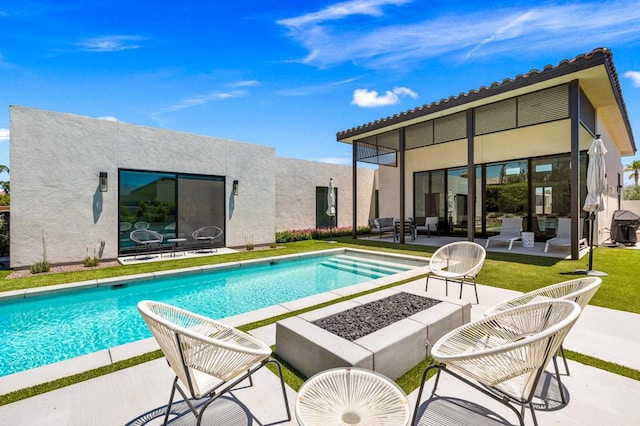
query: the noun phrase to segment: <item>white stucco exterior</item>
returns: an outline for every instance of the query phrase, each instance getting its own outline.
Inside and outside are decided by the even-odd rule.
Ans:
[[[11,154],[11,268],[27,267],[43,259],[43,234],[47,260],[52,264],[81,262],[87,254],[93,255],[94,250],[104,259],[116,258],[118,254],[118,171],[122,169],[221,176],[225,178],[225,246],[242,247],[248,242],[258,245],[274,242],[276,230],[308,228],[315,228],[315,187],[327,185],[331,176],[339,192],[338,225],[350,227],[352,215],[352,188],[351,167],[297,160],[276,158],[275,148],[265,146],[93,118],[17,106],[10,106]],[[360,205],[371,204],[374,169],[359,171]],[[99,192],[99,172],[108,172],[108,192]],[[239,195],[232,195],[232,182],[239,181]],[[367,208],[357,220],[366,226]]]
[[[283,231],[289,229],[315,228],[316,198],[315,187],[328,187],[329,178],[333,178],[333,185],[336,190],[338,203],[337,216],[337,222],[333,222],[339,227],[350,227],[353,222],[353,211],[352,204],[353,186],[352,167],[346,166],[278,157],[276,161],[276,186],[278,190],[276,194],[276,231]],[[372,202],[375,170],[359,168],[357,173],[358,189],[357,193],[359,206],[370,206]],[[366,226],[370,211],[366,208],[359,208],[357,222],[361,226]]]

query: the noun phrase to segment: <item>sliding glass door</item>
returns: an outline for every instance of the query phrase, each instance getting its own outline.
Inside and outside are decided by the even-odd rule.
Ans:
[[[191,233],[200,227],[213,225],[225,230],[225,177],[128,170],[121,170],[119,174],[119,253],[123,254],[128,253],[135,249],[135,245],[128,236],[135,229],[149,229],[160,233],[165,241],[171,238],[187,238],[186,244],[191,243]]]

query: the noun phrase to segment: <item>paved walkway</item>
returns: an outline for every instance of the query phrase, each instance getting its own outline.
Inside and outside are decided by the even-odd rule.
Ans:
[[[0,407],[0,423],[10,425],[85,425],[160,424],[156,421],[147,421],[153,412],[166,404],[173,377],[163,358],[134,367],[11,404]],[[570,404],[563,406],[540,407],[536,412],[539,424],[586,425],[615,424],[640,424],[640,416],[637,403],[640,398],[640,382],[570,361],[571,376],[563,376],[562,381],[568,392]],[[640,315],[588,306],[565,341],[566,348],[640,370]],[[444,415],[453,424],[506,424],[517,421],[512,411],[444,374],[438,388],[438,396],[429,398],[432,385],[428,384],[421,406],[424,411],[420,424],[442,424]],[[253,388],[241,387],[216,405],[217,409],[209,408],[210,424],[244,425],[295,424],[295,421],[287,421],[277,378],[264,368],[256,377]],[[481,317],[486,308],[515,294],[510,291],[480,285],[478,289],[481,304],[472,306],[472,320]],[[254,331],[257,336],[271,344],[274,339],[274,325]],[[439,286],[430,283],[429,296],[438,297],[444,294],[444,285]],[[424,291],[424,279],[404,285],[408,288]],[[297,303],[314,303],[327,296],[319,295]],[[192,424],[192,417],[187,416],[171,424]],[[466,288],[462,298],[472,301],[473,295],[471,288]],[[288,388],[289,401],[292,411],[295,392]],[[485,410],[485,415],[479,416],[468,409]],[[417,392],[413,392],[410,396],[413,411]],[[555,383],[544,382],[547,391],[552,390]],[[526,423],[531,424],[530,412],[526,414]],[[246,318],[232,318],[230,322],[242,321]],[[492,418],[486,417],[486,412],[495,412]]]

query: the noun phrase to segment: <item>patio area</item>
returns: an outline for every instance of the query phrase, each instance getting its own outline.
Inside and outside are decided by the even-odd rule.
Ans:
[[[562,259],[572,259],[569,247],[557,247],[551,246],[546,253],[544,252],[545,242],[535,242],[533,247],[523,247],[522,242],[518,241],[514,242],[510,251],[508,243],[491,241],[486,251],[491,252],[510,253]],[[425,235],[419,234],[413,241],[409,235],[405,235],[405,244],[412,245],[421,245],[439,247],[455,241],[466,241],[466,237],[461,237],[441,236],[433,235],[429,237]],[[378,236],[368,236],[359,238],[375,241],[381,241],[393,243],[398,241],[394,239],[393,234],[383,234],[382,237]],[[581,259],[589,253],[588,248],[583,248],[579,254]],[[487,240],[482,238],[478,238],[474,241],[485,247]]]
[[[167,402],[173,375],[165,360],[159,359],[104,376],[0,407],[0,417],[8,424],[55,425],[119,424],[142,425],[161,424],[152,418]],[[545,380],[541,389],[547,396],[536,411],[539,424],[583,425],[588,424],[636,424],[640,419],[636,409],[637,397],[640,393],[640,382],[570,361],[571,376],[562,375],[562,381],[568,395],[569,404],[561,407],[556,401],[555,384]],[[565,341],[565,348],[577,352],[640,370],[640,315],[592,306],[588,306]],[[427,385],[421,406],[424,411],[419,424],[511,424],[517,420],[509,409],[443,374],[436,396],[429,398],[433,379]],[[263,424],[296,424],[295,419],[287,422],[282,404],[277,377],[263,368],[254,378],[254,387],[241,386],[208,408],[207,424]],[[340,292],[330,292],[226,319],[230,325],[239,325],[305,306],[309,306],[344,295]],[[472,305],[471,320],[480,318],[488,307],[517,293],[479,284],[480,305]],[[252,331],[254,335],[269,344],[275,344],[275,324]],[[396,289],[424,295],[424,280],[420,279],[401,286]],[[429,297],[444,297],[444,286],[435,281],[430,284]],[[187,415],[170,424],[194,424],[193,416]],[[463,292],[463,299],[474,303],[472,292]],[[296,393],[288,388],[289,402],[292,408]],[[417,396],[415,391],[409,395],[412,411]],[[525,419],[529,425],[532,419],[529,414]]]

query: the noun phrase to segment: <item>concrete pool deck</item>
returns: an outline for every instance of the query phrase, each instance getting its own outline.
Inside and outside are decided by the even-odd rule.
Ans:
[[[116,425],[142,419],[145,414],[166,404],[174,375],[163,359],[159,359],[104,376],[0,407],[0,417],[5,424],[52,425]],[[570,404],[550,410],[536,410],[539,424],[587,425],[608,424],[638,424],[640,420],[637,401],[640,396],[640,382],[570,361],[571,376],[562,375],[562,381],[568,392]],[[565,348],[640,370],[640,315],[591,306],[588,306],[565,341]],[[228,424],[296,424],[295,420],[286,422],[277,377],[263,368],[256,377],[253,388],[238,388],[225,403],[242,403],[247,410],[224,410]],[[444,374],[438,388],[439,398],[433,398],[427,403],[433,384],[428,382],[422,404],[428,408],[423,419],[446,415],[455,424],[467,424],[482,420],[482,424],[506,424],[492,421],[485,417],[479,419],[456,403],[474,404],[496,413],[509,422],[516,422],[514,414],[505,407]],[[480,304],[471,306],[471,320],[480,318],[489,306],[513,296],[516,292],[498,289],[478,284]],[[229,323],[238,325],[285,311],[282,305],[228,319]],[[275,324],[251,332],[257,337],[270,344],[275,342]],[[308,306],[321,302],[328,297],[323,294],[290,303],[290,308]],[[420,279],[400,286],[412,291],[424,290],[424,280]],[[430,285],[428,296],[444,297],[444,285]],[[293,409],[295,392],[288,388],[289,403]],[[409,397],[413,411],[417,394],[415,390]],[[472,301],[472,292],[463,292],[463,298]],[[531,423],[530,413],[526,413],[525,422]]]

